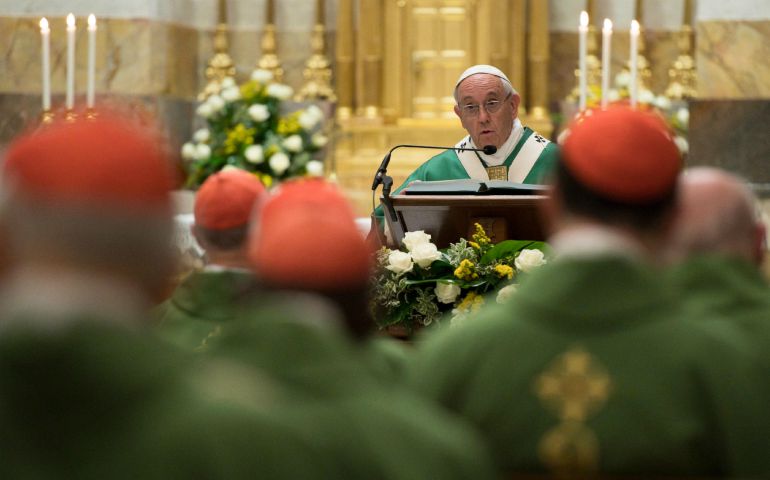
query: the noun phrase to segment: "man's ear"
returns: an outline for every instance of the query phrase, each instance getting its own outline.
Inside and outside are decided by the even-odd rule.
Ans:
[[[518,109],[521,101],[521,97],[518,93],[514,93],[511,97],[512,111],[512,115],[515,120],[518,116]]]
[[[462,118],[460,114],[460,109],[458,105],[456,103],[454,107],[454,112],[457,116],[462,122]]]

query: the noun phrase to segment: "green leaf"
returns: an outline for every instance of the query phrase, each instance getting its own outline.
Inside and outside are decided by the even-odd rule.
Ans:
[[[483,264],[487,264],[504,257],[513,255],[518,252],[526,248],[535,248],[533,244],[543,244],[543,242],[539,242],[526,240],[506,240],[497,244],[484,254],[480,261]]]

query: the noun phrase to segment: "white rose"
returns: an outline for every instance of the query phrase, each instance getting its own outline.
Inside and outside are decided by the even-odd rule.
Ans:
[[[461,292],[461,288],[454,283],[442,282],[438,282],[434,290],[439,302],[447,304],[454,302]]]
[[[421,268],[428,268],[436,260],[441,259],[441,254],[438,250],[435,244],[431,243],[417,244],[413,249],[410,250],[413,259]]]
[[[204,118],[209,118],[214,112],[212,106],[207,103],[202,103],[202,104],[198,106],[196,110],[196,114]]]
[[[328,142],[328,137],[323,134],[319,132],[314,134],[311,138],[311,142],[315,147],[320,148],[324,147]]]
[[[267,95],[271,96],[280,100],[286,100],[290,98],[293,93],[293,89],[288,85],[273,83],[275,84],[270,84],[267,88]]]
[[[312,160],[307,163],[306,168],[308,175],[315,176],[319,177],[323,175],[323,162],[316,160]]]
[[[615,84],[620,87],[627,87],[630,85],[631,77],[630,72],[626,71],[622,71],[616,75],[615,80]]]
[[[423,244],[430,243],[431,235],[427,234],[422,230],[417,231],[409,232],[407,231],[402,242],[406,247],[409,252],[413,251],[416,246]]]
[[[246,171],[234,165],[228,164],[227,164],[220,170],[224,172],[229,171]]]
[[[611,102],[618,101],[620,98],[620,94],[618,90],[616,89],[610,89],[608,92],[608,100]]]
[[[410,254],[399,250],[393,250],[388,257],[388,265],[385,267],[397,274],[403,274],[412,271],[413,267],[413,262]]]
[[[195,158],[196,154],[196,149],[195,145],[189,142],[183,144],[181,151],[182,158],[187,160],[191,160]]]
[[[223,98],[218,95],[210,95],[206,101],[206,102],[211,108],[212,112],[216,113],[225,107],[225,102]]]
[[[684,127],[687,127],[689,122],[689,109],[685,107],[680,107],[682,108],[679,108],[676,114],[676,118],[680,124]]]
[[[225,89],[221,92],[221,98],[227,102],[233,102],[241,98],[240,90],[237,86],[233,86]]]
[[[193,137],[194,141],[198,143],[207,143],[210,138],[210,131],[206,128],[202,128],[193,133]]]
[[[515,259],[515,265],[518,271],[529,272],[535,268],[547,263],[543,252],[537,249],[523,249]]]
[[[195,159],[199,160],[203,160],[208,159],[211,155],[211,149],[209,145],[205,144],[199,144],[194,148],[196,149],[195,154]]]
[[[295,134],[288,137],[283,141],[283,145],[288,151],[293,152],[298,152],[302,151],[303,147],[303,143],[302,139],[299,135]]]
[[[675,136],[674,141],[681,154],[686,154],[689,150],[689,146],[688,142],[684,137],[680,136]]]
[[[650,91],[651,90],[645,89],[639,93],[638,101],[643,104],[652,104],[655,100],[655,95]]]
[[[316,105],[310,105],[306,110],[307,113],[311,115],[315,118],[317,122],[319,122],[323,120],[325,116],[323,111]]]
[[[230,77],[227,77],[223,78],[220,84],[221,88],[224,89],[230,88],[235,86],[236,84],[234,78]]]
[[[253,120],[257,122],[261,122],[266,120],[270,117],[270,113],[267,105],[263,104],[254,104],[248,108],[248,114]]]
[[[660,95],[655,98],[654,103],[656,107],[662,110],[667,110],[672,107],[671,106],[671,102],[667,97],[663,95]]]
[[[244,158],[251,163],[256,164],[261,164],[264,160],[264,154],[263,149],[261,145],[251,145],[245,149],[244,154]]]
[[[496,297],[496,302],[500,304],[507,303],[513,296],[517,290],[517,284],[510,284],[500,289]]]
[[[314,114],[308,111],[304,111],[298,116],[298,121],[301,127],[306,130],[312,130],[317,124],[319,120]]]
[[[265,84],[269,82],[273,79],[273,74],[271,71],[262,69],[255,69],[251,74],[251,80],[256,81],[260,83]]]
[[[290,165],[290,161],[289,156],[282,152],[277,152],[270,157],[269,164],[271,168],[276,175],[281,175],[287,170]]]

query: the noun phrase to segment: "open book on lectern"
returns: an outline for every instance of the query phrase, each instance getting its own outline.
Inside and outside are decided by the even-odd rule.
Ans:
[[[501,180],[460,179],[460,180],[425,181],[415,181],[409,184],[401,193],[407,195],[543,195],[547,194],[548,187],[544,185],[524,184]]]

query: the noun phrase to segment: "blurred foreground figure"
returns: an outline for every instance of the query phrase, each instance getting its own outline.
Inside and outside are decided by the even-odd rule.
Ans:
[[[246,254],[247,239],[253,206],[260,197],[267,195],[265,188],[256,176],[239,169],[227,169],[210,176],[196,193],[194,208],[194,223],[192,232],[197,242],[206,251],[206,265],[202,271],[193,273],[178,286],[171,298],[164,302],[156,311],[160,321],[159,333],[161,337],[185,349],[203,348],[209,335],[215,334],[220,324],[232,318],[234,308],[243,303],[248,293],[253,287],[253,275],[249,269]]]
[[[0,478],[322,478],[331,473],[316,447],[301,439],[292,419],[273,408],[281,391],[274,383],[253,373],[243,377],[223,363],[198,366],[195,377],[186,371],[187,360],[156,343],[144,331],[149,322],[147,309],[162,291],[172,269],[170,188],[174,185],[167,159],[156,136],[102,112],[97,119],[54,124],[12,143],[4,163],[0,223],[12,264],[0,298]]]
[[[677,217],[673,227],[669,249],[669,258],[673,265],[671,276],[682,297],[686,307],[696,314],[711,318],[716,314],[731,322],[760,342],[758,351],[766,353],[770,339],[770,289],[761,271],[761,266],[765,253],[765,228],[757,213],[757,201],[746,183],[730,173],[715,168],[697,167],[688,170],[681,178]]]
[[[768,474],[766,404],[768,400],[767,372],[759,371],[748,352],[748,344],[722,326],[686,316],[660,274],[648,266],[661,252],[673,210],[681,157],[663,122],[651,114],[622,107],[590,112],[574,124],[564,144],[548,210],[553,233],[549,240],[557,259],[532,274],[510,301],[449,332],[427,340],[413,371],[414,386],[471,420],[483,432],[502,472],[548,472],[564,475],[757,476]]]
[[[236,321],[223,324],[220,334],[209,338],[207,353],[213,356],[234,359],[267,372],[294,393],[294,403],[301,406],[298,416],[308,431],[319,435],[342,473],[339,478],[362,479],[409,479],[418,478],[469,479],[492,478],[491,464],[481,442],[469,427],[407,391],[381,372],[381,363],[373,362],[366,338],[373,324],[368,314],[367,293],[372,257],[364,239],[356,227],[351,207],[335,186],[316,179],[285,182],[258,209],[258,218],[250,238],[249,257],[263,287],[256,295],[253,308]]]

